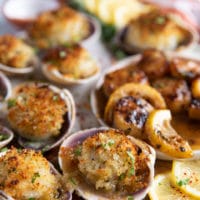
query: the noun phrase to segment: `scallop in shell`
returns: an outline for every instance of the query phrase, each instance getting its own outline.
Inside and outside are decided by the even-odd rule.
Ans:
[[[57,83],[63,84],[66,85],[72,85],[76,84],[80,85],[84,84],[88,84],[91,82],[95,81],[98,77],[100,73],[100,68],[97,63],[92,57],[88,51],[84,48],[79,45],[75,45],[77,46],[62,47],[58,47],[47,50],[47,52],[43,59],[43,61],[42,70],[44,74],[48,79]]]
[[[13,91],[12,97],[8,101],[8,105],[7,118],[12,128],[18,135],[18,141],[21,146],[28,148],[38,149],[46,151],[60,144],[67,135],[69,135],[74,123],[75,119],[75,106],[73,98],[71,94],[68,90],[64,89],[60,89],[54,86],[42,83],[27,83],[16,86]]]
[[[11,148],[5,152],[0,154],[0,158],[1,162],[0,166],[1,170],[1,176],[0,180],[1,184],[0,189],[0,197],[6,200],[17,199],[23,200],[28,199],[35,199],[42,200],[46,199],[51,200],[72,200],[72,195],[64,185],[61,175],[54,167],[54,166],[43,157],[41,153],[33,150],[27,149],[21,149]]]
[[[133,198],[137,200],[142,199],[145,197],[153,180],[154,172],[155,152],[149,145],[130,136],[125,136],[123,131],[101,127],[103,128],[96,128],[84,130],[73,134],[64,141],[60,148],[59,155],[59,163],[64,175],[67,184],[71,186],[72,190],[74,190],[82,197],[89,200],[92,199],[122,199]],[[140,181],[136,182],[139,177]]]
[[[131,53],[140,52],[148,48],[154,48],[165,51],[183,51],[188,49],[194,45],[198,43],[199,37],[197,30],[192,27],[183,20],[178,13],[173,13],[167,10],[163,10],[156,8],[140,16],[136,19],[130,21],[130,22],[120,33],[118,37],[118,41],[120,46],[126,51]]]
[[[20,38],[17,38],[19,37],[12,35],[6,34],[1,36],[0,37],[0,69],[4,72],[9,75],[21,75],[30,73],[34,71],[35,67],[37,67],[37,66],[39,62],[37,57],[33,48],[27,44]]]

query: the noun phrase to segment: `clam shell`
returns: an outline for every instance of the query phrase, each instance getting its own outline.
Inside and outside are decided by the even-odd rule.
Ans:
[[[4,147],[5,146],[9,143],[10,143],[14,136],[14,133],[9,129],[1,125],[0,126],[0,135],[5,136],[5,139],[1,140],[0,143],[0,148]]]
[[[0,91],[5,91],[4,98],[4,100],[6,100],[10,97],[12,89],[11,89],[12,87],[10,82],[8,78],[1,72],[0,73]]]
[[[102,113],[100,113],[99,106],[99,98],[97,94],[97,92],[102,86],[104,82],[104,77],[108,74],[117,70],[128,67],[131,64],[135,64],[139,62],[142,56],[139,53],[138,55],[132,56],[129,57],[123,60],[112,66],[107,70],[104,73],[100,78],[97,83],[95,88],[93,89],[91,93],[90,100],[92,111],[96,117],[99,123],[103,126],[109,126],[104,122]]]
[[[39,61],[37,57],[35,56],[32,60],[31,62],[33,63],[29,66],[22,68],[17,68],[2,64],[1,62],[0,64],[0,70],[7,74],[8,75],[23,75],[32,73],[39,64]]]
[[[66,116],[64,116],[64,122],[61,129],[61,133],[56,137],[47,139],[43,141],[33,141],[29,139],[27,139],[19,135],[18,136],[18,143],[25,148],[31,148],[37,150],[48,151],[53,148],[59,145],[70,133],[72,129],[75,122],[75,112],[76,114],[75,103],[72,94],[66,89],[59,89],[59,88],[52,85],[41,83],[37,83],[38,86],[46,86],[51,90],[54,92],[59,94],[64,101],[65,101],[68,108],[68,112]],[[25,83],[19,85],[14,89],[12,97],[13,95],[14,97],[16,89],[22,85],[33,84],[35,83]]]
[[[106,127],[102,127],[98,128],[95,128],[83,130],[73,134],[69,137],[65,139],[65,140],[60,147],[59,155],[58,158],[59,164],[64,174],[66,171],[63,165],[63,161],[61,156],[61,149],[63,148],[76,146],[82,142],[87,138],[96,134],[101,131],[108,130],[110,129]],[[145,153],[149,155],[149,167],[150,171],[149,182],[149,186],[136,193],[127,195],[132,197],[136,200],[140,200],[144,198],[148,192],[149,188],[153,182],[154,172],[155,156],[155,152],[153,148],[146,144],[130,136],[128,136],[130,140],[134,143],[138,145]],[[98,199],[105,200],[111,200],[111,198],[107,197],[106,198],[104,194],[100,194],[102,193],[97,191],[86,184],[82,183],[84,184],[79,185],[78,188],[75,189],[78,194],[79,195],[85,199],[92,200],[100,200]],[[125,200],[128,198],[126,197],[124,198],[120,198],[121,200]]]
[[[3,191],[1,189],[0,192],[0,200],[16,200],[14,199]],[[51,169],[51,173],[57,176],[61,179],[62,178],[60,173],[58,171],[54,166],[53,164],[49,162],[50,167]],[[72,200],[72,193],[68,191],[67,190],[65,194],[61,194],[63,195],[63,199],[61,200]],[[0,153],[0,157],[6,154],[7,151]]]
[[[181,18],[181,14],[179,14],[178,10],[176,13],[169,10],[165,9],[166,13],[167,11],[171,17],[182,27],[186,30],[190,32],[191,36],[191,40],[186,44],[180,45],[172,52],[180,52],[182,53],[187,51],[198,44],[200,38],[197,30],[196,29]],[[146,49],[136,46],[130,45],[126,43],[125,43],[124,39],[126,36],[128,26],[126,26],[120,31],[119,32],[116,37],[116,43],[123,49],[127,52],[131,54],[135,54],[136,53],[141,52]],[[167,51],[164,49],[161,50],[168,52],[169,52],[169,50]]]

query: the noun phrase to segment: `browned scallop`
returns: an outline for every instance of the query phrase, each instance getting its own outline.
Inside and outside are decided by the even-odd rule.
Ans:
[[[143,52],[141,61],[138,64],[139,68],[144,71],[148,78],[153,79],[159,78],[164,76],[168,71],[168,63],[166,58],[162,51],[160,51],[152,49],[148,49]]]
[[[158,79],[152,83],[153,87],[155,88],[161,93],[165,100],[168,108],[173,112],[176,113],[183,111],[188,108],[189,105],[191,100],[191,94],[189,89],[185,80],[175,79],[167,77],[165,78]]]
[[[120,129],[124,130],[129,134],[135,137],[140,138],[144,138],[143,134],[142,136],[142,131],[147,118],[150,112],[154,109],[152,105],[145,100],[141,98],[136,98],[132,96],[127,96],[122,98],[116,103],[113,114],[113,126]]]
[[[200,99],[193,99],[188,110],[189,118],[197,120],[200,120]]]
[[[200,76],[200,61],[190,59],[186,58],[176,57],[172,59],[171,58],[170,65],[170,71],[172,75],[172,76],[180,78],[188,79],[189,80],[194,78],[198,76]]]
[[[140,70],[136,69],[136,67],[134,66],[129,66],[129,67],[121,69],[118,70],[108,74],[105,77],[103,85],[103,90],[106,96],[108,97],[119,87],[126,83],[131,83],[129,82],[144,84],[148,84],[148,79],[144,72]]]

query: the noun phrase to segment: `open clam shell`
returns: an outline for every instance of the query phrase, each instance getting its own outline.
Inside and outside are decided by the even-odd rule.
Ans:
[[[85,199],[92,200],[96,200],[100,199],[104,200],[115,199],[119,199],[124,200],[128,198],[132,198],[136,200],[140,200],[144,198],[148,192],[149,188],[151,185],[153,180],[154,174],[155,153],[154,149],[152,148],[148,145],[130,136],[127,137],[135,144],[143,151],[144,151],[145,155],[148,155],[148,167],[150,171],[150,173],[148,179],[148,186],[135,193],[123,196],[117,196],[112,194],[112,198],[111,196],[105,194],[105,190],[104,192],[99,191],[92,187],[95,187],[90,185],[89,185],[85,182],[80,181],[82,182],[76,186],[75,190],[78,194],[79,195]],[[83,141],[89,137],[91,137],[100,132],[109,130],[109,128],[102,127],[98,128],[94,128],[81,131],[77,132],[78,133],[73,134],[65,140],[62,144],[60,148],[59,154],[59,158],[58,156],[60,166],[64,174],[68,172],[65,167],[65,159],[63,155],[62,156],[63,150],[64,152],[66,148],[75,147],[83,142]]]
[[[48,162],[50,167],[50,173],[57,177],[60,180],[62,180],[62,176],[54,166],[52,163]],[[65,190],[61,190],[60,193],[61,191],[60,195],[62,196],[62,200],[72,200],[72,193],[68,191],[67,192],[65,187]],[[0,199],[3,200],[16,200],[13,198],[9,195],[4,192],[5,191],[0,190]],[[0,153],[0,157],[1,157],[7,153],[8,150],[9,152],[9,148],[7,151],[3,152]]]
[[[0,126],[0,148],[4,147],[5,146],[9,143],[10,143],[14,136],[13,132],[9,129],[1,125]]]
[[[171,51],[176,52],[186,52],[197,44],[198,44],[199,39],[199,35],[197,30],[186,21],[184,19],[182,16],[182,14],[178,12],[179,11],[174,12],[171,10],[162,8],[163,13],[165,13],[181,27],[185,30],[187,31],[190,36],[187,40],[186,38],[187,41],[176,45],[176,47],[172,50]],[[146,48],[147,47],[142,47],[139,45],[130,44],[124,40],[126,40],[126,38],[128,30],[128,25],[122,29],[118,34],[116,38],[116,42],[117,42],[119,46],[127,52],[131,54],[133,54],[144,51]],[[161,48],[159,49],[167,52],[171,50],[167,50],[166,48]],[[157,48],[152,46],[151,48]]]
[[[100,78],[97,83],[95,88],[94,89],[91,93],[90,99],[91,103],[91,106],[92,110],[98,121],[102,126],[108,126],[103,119],[103,114],[104,110],[102,110],[102,105],[99,104],[104,103],[105,103],[105,100],[104,101],[102,97],[104,96],[102,93],[102,88],[104,81],[104,77],[108,74],[117,70],[125,68],[131,65],[132,64],[137,64],[141,59],[142,57],[139,53],[138,55],[132,56],[129,57],[121,61],[114,65],[104,72],[104,73]],[[105,99],[105,97],[103,98]]]
[[[23,75],[32,73],[38,65],[39,63],[39,61],[37,57],[36,56],[31,60],[31,64],[29,66],[22,68],[17,68],[2,64],[1,62],[0,65],[0,70],[7,74],[8,75]]]
[[[1,72],[0,73],[0,104],[1,102],[1,101],[6,100],[10,97],[12,89],[11,84],[8,78]]]
[[[24,84],[18,85],[13,91],[12,97],[15,97],[16,93],[17,90],[24,85],[30,84],[31,85],[35,84],[38,87],[43,87],[47,88],[52,91],[56,94],[58,94],[65,103],[67,107],[67,110],[63,117],[64,121],[61,128],[60,127],[60,132],[57,136],[51,137],[46,138],[41,140],[39,139],[34,140],[26,138],[20,135],[19,131],[18,134],[18,143],[22,146],[26,148],[30,148],[38,150],[47,151],[59,145],[70,133],[75,121],[75,112],[76,114],[74,100],[72,94],[66,89],[62,89],[55,87],[55,86],[42,83],[26,83]],[[15,130],[14,130],[14,131],[18,132]]]

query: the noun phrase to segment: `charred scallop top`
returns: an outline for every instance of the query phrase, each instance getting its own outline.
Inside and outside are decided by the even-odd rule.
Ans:
[[[74,10],[68,7],[63,7],[56,10],[43,12],[33,23],[32,27],[29,30],[29,36],[35,41],[38,46],[42,48],[46,48],[51,46],[55,46],[60,44],[69,43],[73,43],[78,42],[83,39],[87,37],[90,34],[91,28],[87,18]]]
[[[31,60],[32,62],[34,56],[34,52],[33,48],[24,43],[21,39],[19,39],[14,36],[8,34],[0,36],[0,63],[7,65],[11,67],[19,68],[28,67],[29,64],[31,64]]]
[[[178,47],[185,44],[189,43],[191,39],[191,35],[188,31],[173,20],[172,17],[165,13],[157,9],[154,9],[149,12],[144,14],[140,16],[136,19],[134,19],[129,23],[127,32],[126,36],[126,40],[127,44],[130,44],[144,49],[145,48],[156,48],[162,50],[174,50]]]
[[[6,152],[6,154],[0,157],[0,190],[2,190],[6,193],[11,196],[15,199],[22,200],[28,200],[32,199],[39,200],[57,200],[61,199],[60,194],[62,190],[61,183],[57,176],[52,173],[50,165],[48,161],[43,157],[41,153],[36,152],[32,150],[20,150],[13,148]]]
[[[54,48],[48,51],[43,60],[44,60],[45,63],[48,63],[49,69],[49,70],[53,69],[57,69],[64,76],[69,78],[80,79],[89,77],[97,73],[98,69],[97,65],[95,61],[90,55],[88,51],[82,47],[78,45],[74,46],[68,47],[60,47]]]
[[[45,138],[58,135],[64,121],[64,116],[67,111],[67,106],[65,102],[61,97],[59,93],[56,93],[47,86],[46,85],[42,86],[36,84],[31,85],[23,85],[18,88],[14,97],[8,101],[8,119],[10,123],[14,130],[15,130],[21,135],[27,138],[32,139],[45,139]]]
[[[86,139],[80,144],[73,147],[69,147],[63,150],[62,155],[63,159],[67,160],[66,168],[68,180],[73,180],[73,183],[79,182],[78,176],[82,176],[88,183],[94,186],[96,190],[105,191],[109,193],[115,192],[119,192],[121,194],[133,193],[141,190],[147,187],[149,182],[149,178],[150,170],[148,166],[149,158],[142,150],[142,149],[131,141],[131,139],[124,135],[121,131],[112,129],[108,130],[101,131],[94,135]],[[76,172],[70,173],[70,171],[76,167]]]
[[[108,97],[119,87],[126,83],[132,82],[135,83],[148,84],[148,79],[144,72],[136,68],[136,66],[132,65],[134,66],[129,66],[115,71],[107,74],[104,79],[103,88],[105,95]]]

